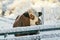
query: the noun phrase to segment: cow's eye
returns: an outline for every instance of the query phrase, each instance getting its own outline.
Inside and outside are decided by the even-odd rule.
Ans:
[[[30,19],[34,20],[35,16],[31,14],[30,15]]]

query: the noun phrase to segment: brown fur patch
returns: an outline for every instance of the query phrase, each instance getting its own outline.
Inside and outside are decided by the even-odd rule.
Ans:
[[[30,19],[29,18],[24,16],[23,14],[21,17],[17,17],[17,18],[14,23],[13,26],[13,27],[17,27],[20,26],[18,27],[26,26],[30,26]]]

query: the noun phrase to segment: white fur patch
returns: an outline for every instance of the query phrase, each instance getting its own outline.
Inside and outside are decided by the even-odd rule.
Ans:
[[[30,10],[29,16],[30,14],[34,15],[35,19],[34,17],[34,20],[30,19],[30,25],[36,25],[35,22],[38,21],[38,17],[35,12],[34,14],[34,12],[35,11]]]

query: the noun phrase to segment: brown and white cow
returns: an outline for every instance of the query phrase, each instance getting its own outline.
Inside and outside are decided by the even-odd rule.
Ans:
[[[38,25],[42,23],[40,23],[41,21],[39,18],[39,16],[43,15],[40,13],[36,13],[40,15],[35,15],[35,11],[33,10],[29,10],[26,12],[22,14],[24,15],[18,16],[17,17],[13,25],[14,29],[16,27],[25,27],[34,25]],[[21,36],[21,34],[15,34],[15,36]]]

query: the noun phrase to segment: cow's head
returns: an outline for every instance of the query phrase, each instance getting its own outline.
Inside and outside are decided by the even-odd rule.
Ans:
[[[41,21],[39,18],[40,15],[41,17],[42,13],[41,12],[37,12],[33,9],[31,9],[27,12],[29,13],[30,21],[30,25],[38,25],[42,23],[40,23]]]

